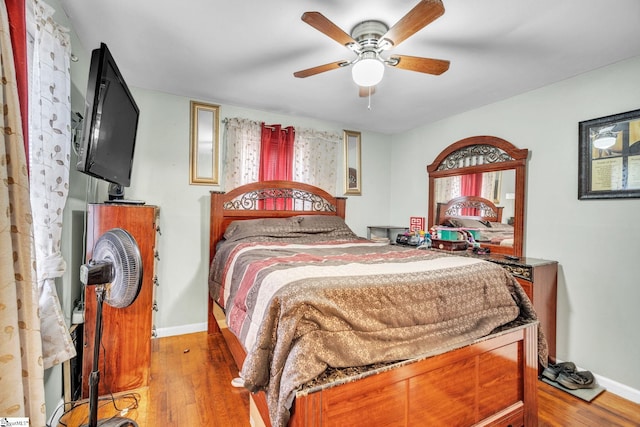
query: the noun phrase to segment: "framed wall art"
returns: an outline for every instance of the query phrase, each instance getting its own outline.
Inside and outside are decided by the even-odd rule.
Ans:
[[[623,113],[580,122],[579,127],[579,183],[578,196],[580,200],[589,199],[640,198],[640,109]]]

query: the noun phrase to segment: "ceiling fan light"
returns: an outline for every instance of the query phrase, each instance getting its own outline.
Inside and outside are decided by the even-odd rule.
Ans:
[[[617,137],[607,136],[601,136],[595,139],[594,138],[593,144],[595,148],[602,149],[606,149],[612,147],[616,142]]]
[[[617,132],[613,131],[614,127],[607,127],[600,130],[595,136],[593,140],[593,146],[598,149],[606,149],[611,147],[616,144],[617,138]]]
[[[352,68],[352,76],[353,80],[358,86],[365,87],[375,86],[382,80],[384,73],[384,64],[377,59],[371,58],[365,58],[354,64]]]

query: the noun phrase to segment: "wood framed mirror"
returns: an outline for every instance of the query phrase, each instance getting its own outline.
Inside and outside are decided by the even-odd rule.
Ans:
[[[525,183],[528,150],[518,148],[506,140],[491,136],[473,136],[453,143],[439,154],[433,163],[427,166],[429,177],[429,202],[428,223],[430,227],[441,225],[456,227],[477,229],[480,236],[477,240],[481,247],[489,248],[494,253],[517,256],[523,256]]]
[[[190,108],[190,184],[209,185],[219,185],[219,172],[218,168],[219,156],[219,106],[194,101],[190,101]]]
[[[344,130],[343,136],[344,142],[345,170],[345,195],[361,195],[362,170],[361,165],[361,133],[356,131]]]

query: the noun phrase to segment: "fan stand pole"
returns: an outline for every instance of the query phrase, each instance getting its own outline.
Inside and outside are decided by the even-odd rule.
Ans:
[[[99,365],[99,357],[102,333],[102,311],[104,299],[105,288],[104,283],[96,286],[97,307],[96,314],[96,327],[94,340],[93,367],[89,379],[89,423],[80,427],[98,427],[98,422],[97,416],[98,408],[98,387],[100,378]],[[122,426],[139,427],[136,422],[127,418],[118,417],[114,417],[100,423],[100,427],[115,427]]]
[[[102,313],[104,297],[104,285],[100,285],[96,286],[97,307],[96,316],[96,326],[94,339],[93,358],[93,368],[89,378],[89,409],[90,407],[89,427],[97,427],[97,419],[98,387],[100,377],[99,366],[99,353],[101,341],[102,329]]]

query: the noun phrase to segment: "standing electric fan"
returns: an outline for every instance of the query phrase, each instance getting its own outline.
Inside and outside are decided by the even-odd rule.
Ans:
[[[82,426],[98,427],[97,413],[98,407],[98,386],[100,378],[99,365],[99,354],[102,332],[102,307],[104,302],[115,308],[125,308],[134,302],[140,291],[142,283],[142,261],[139,248],[134,238],[126,231],[120,228],[114,228],[101,235],[94,247],[91,260],[80,267],[80,280],[86,285],[95,285],[97,302],[95,336],[93,352],[93,365],[89,380],[89,423]],[[130,419],[121,417],[113,417],[100,422],[100,427],[139,426],[136,422]]]

